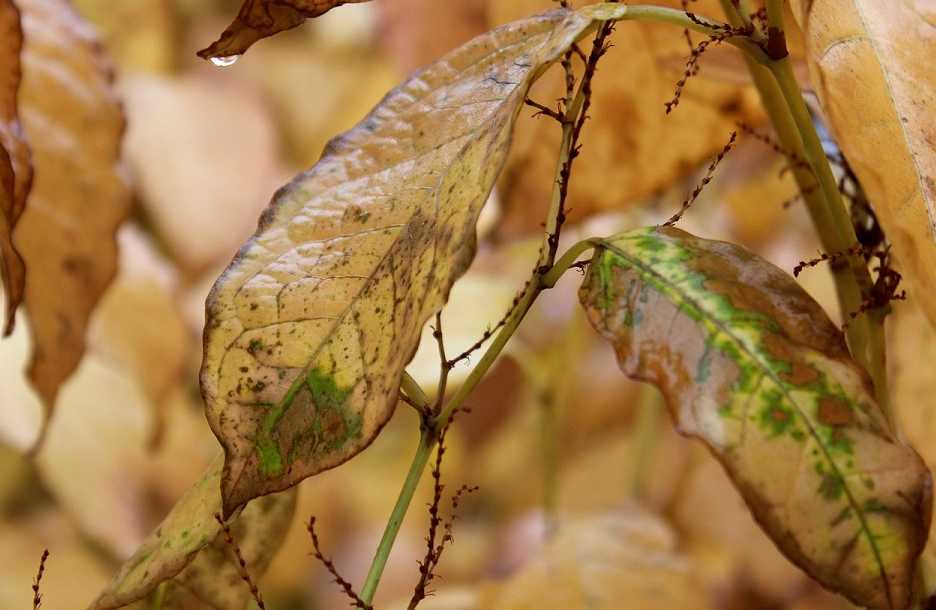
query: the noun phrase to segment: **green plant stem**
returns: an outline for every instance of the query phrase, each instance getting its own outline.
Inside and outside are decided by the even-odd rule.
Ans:
[[[416,452],[397,500],[394,506],[362,588],[359,596],[368,604],[372,604],[375,593],[390,553],[423,472],[438,439],[436,430],[424,427],[421,432],[419,444]]]
[[[776,28],[782,31],[784,28],[784,19],[783,12],[784,0],[766,0],[767,18],[767,23],[769,28]]]
[[[416,403],[421,408],[425,411],[430,408],[430,400],[423,390],[413,377],[408,372],[404,371],[401,381],[401,388],[406,394],[408,398]]]
[[[657,440],[663,406],[661,396],[656,388],[650,384],[641,384],[637,400],[637,406],[636,419],[630,437],[633,444],[630,463],[631,473],[628,483],[628,495],[639,500],[645,491],[647,464],[648,460]]]
[[[837,182],[829,164],[796,81],[788,57],[769,64],[802,138],[806,157],[818,181],[837,232],[837,246],[834,251],[843,251],[858,243],[850,216],[839,191]],[[847,331],[854,357],[869,373],[874,383],[876,397],[884,412],[890,414],[888,409],[883,322],[883,316],[871,312],[850,321]],[[867,265],[860,255],[856,254],[848,257],[848,266],[855,281],[843,286],[842,296],[843,306],[850,312],[842,319],[849,320],[850,313],[859,311],[864,298],[870,294],[872,282]]]
[[[650,5],[625,5],[623,14],[615,17],[616,21],[634,20],[667,23],[710,36],[723,33],[718,22],[697,14],[697,17],[702,23],[691,20],[684,11],[670,8]],[[726,38],[722,41],[736,46],[760,63],[768,61],[767,56],[761,48],[747,37],[739,35]]]
[[[808,161],[811,170],[793,165],[792,170],[824,251],[831,252],[846,250],[857,242],[851,221],[794,76],[788,59],[760,63],[745,55],[745,60],[764,107],[783,148],[797,157]],[[883,409],[888,413],[885,357],[882,325],[874,319],[880,315],[872,312],[853,321],[846,330],[853,358],[868,371],[874,382],[876,397]],[[850,260],[848,266],[832,266],[832,271],[842,319],[848,320],[851,312],[858,310],[871,281],[866,265],[860,259]],[[743,25],[742,15],[750,10],[745,0],[740,0],[737,10],[730,0],[720,0],[730,23],[736,26]],[[782,25],[782,5],[773,9],[774,20]]]

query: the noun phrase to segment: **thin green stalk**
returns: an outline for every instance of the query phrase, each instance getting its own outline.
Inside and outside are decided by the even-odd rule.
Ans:
[[[769,64],[802,138],[806,158],[818,181],[837,232],[837,248],[833,251],[843,251],[858,243],[850,216],[839,191],[837,182],[829,164],[796,80],[788,57]],[[847,330],[851,345],[853,357],[865,368],[872,377],[878,402],[887,414],[887,392],[883,326],[883,316],[871,313],[851,320]],[[867,265],[862,257],[856,254],[848,257],[848,264],[856,283],[846,286],[843,305],[850,313],[859,311],[865,295],[869,295],[872,283]]]
[[[649,384],[641,384],[638,395],[636,419],[630,436],[633,443],[630,463],[631,473],[628,483],[627,495],[639,499],[645,491],[647,464],[650,455],[656,443],[659,433],[661,416],[663,411],[661,396],[656,388]]]
[[[809,161],[811,170],[793,165],[793,173],[824,250],[831,253],[846,250],[857,242],[852,224],[814,127],[787,59],[763,63],[744,57],[765,109],[783,148],[797,157]],[[884,344],[881,325],[872,319],[874,312],[853,321],[846,331],[853,356],[872,376],[878,401],[887,413],[887,392]],[[831,269],[843,320],[848,320],[851,312],[857,311],[870,284],[870,275],[862,260],[850,261],[850,266],[835,266]],[[736,26],[743,24],[742,16],[751,10],[745,0],[740,0],[737,10],[730,0],[720,0],[730,23]],[[782,25],[782,6],[773,8],[774,20]]]
[[[614,18],[618,21],[633,20],[667,23],[710,36],[723,33],[718,22],[699,15],[697,17],[701,23],[691,20],[684,11],[675,9],[650,5],[626,5],[626,11],[621,15]],[[765,63],[768,59],[763,50],[746,36],[739,35],[726,38],[722,41],[736,46],[760,63]]]
[[[401,388],[408,398],[413,401],[424,410],[430,409],[430,400],[423,390],[413,377],[408,372],[404,371],[401,381]]]
[[[421,432],[420,441],[407,475],[382,536],[360,594],[360,598],[368,604],[372,604],[375,593],[393,545],[431,453],[437,442],[438,436],[434,429],[424,428]]]

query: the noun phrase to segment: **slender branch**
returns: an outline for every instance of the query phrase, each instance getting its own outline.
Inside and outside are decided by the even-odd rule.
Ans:
[[[405,401],[409,404],[425,415],[429,413],[431,409],[431,402],[418,383],[408,372],[404,371],[401,381],[401,389],[405,394]]]
[[[433,337],[437,340],[440,364],[440,375],[437,387],[437,394],[436,401],[432,409],[432,414],[437,414],[441,408],[445,395],[449,373],[453,366],[446,357],[442,328],[442,315],[440,310],[436,315],[435,327],[433,329]]]
[[[220,513],[215,513],[214,517],[222,529],[227,546],[231,548],[236,560],[236,567],[241,578],[249,588],[251,596],[260,610],[267,610],[259,590],[256,584],[250,575],[247,563],[242,554],[239,546],[231,531],[229,525],[225,522]]]
[[[424,425],[421,431],[420,439],[418,447],[397,500],[394,506],[375,554],[361,590],[360,597],[366,604],[372,604],[375,593],[390,553],[418,484],[432,451],[438,439],[438,435],[435,428]]]
[[[373,610],[372,606],[359,597],[354,591],[352,585],[347,580],[342,577],[331,559],[324,555],[322,551],[319,539],[315,530],[316,517],[312,516],[307,525],[307,531],[310,537],[313,547],[313,554],[332,576],[335,583],[339,585],[347,597],[351,600],[353,607],[363,610]]]
[[[793,167],[793,172],[824,250],[831,252],[845,251],[858,242],[852,224],[818,136],[787,58],[764,62],[744,56],[755,85],[783,148],[808,161],[810,168]],[[882,364],[884,360],[883,333],[874,328],[877,316],[871,315],[845,329],[853,358],[868,371],[874,382],[877,399],[882,406],[887,404],[886,372]],[[872,284],[866,264],[857,257],[849,257],[849,265],[839,265],[831,267],[842,319],[847,320],[851,312],[859,309]],[[749,9],[745,0],[720,0],[731,24],[739,25]],[[773,13],[776,24],[783,14],[774,7]]]
[[[47,548],[43,552],[41,555],[37,574],[32,586],[33,596],[33,610],[39,610],[42,601],[42,597],[40,589],[41,585],[41,581],[45,570],[45,564],[50,554]]]

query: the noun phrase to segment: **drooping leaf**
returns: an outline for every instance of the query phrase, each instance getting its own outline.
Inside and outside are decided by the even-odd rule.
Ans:
[[[404,366],[414,355],[423,325],[445,302],[452,284],[467,269],[475,251],[475,224],[509,148],[511,129],[530,84],[597,20],[619,16],[626,7],[613,5],[572,12],[563,9],[500,28],[470,42],[393,90],[361,124],[330,143],[319,163],[279,191],[261,219],[259,229],[220,278],[209,295],[201,382],[209,421],[227,456],[222,483],[225,513],[262,494],[284,489],[309,476],[344,462],[367,446],[392,414]]]
[[[112,90],[110,67],[97,40],[65,0],[24,0],[16,2],[22,13],[26,44],[22,53],[23,79],[20,95],[20,115],[32,149],[35,175],[29,203],[15,231],[15,241],[30,270],[25,293],[25,306],[33,336],[34,350],[29,369],[30,379],[50,412],[61,384],[74,372],[85,349],[85,329],[92,311],[116,272],[116,230],[127,215],[131,199],[119,163],[124,120],[120,104]]]
[[[824,585],[871,609],[890,610],[907,607],[915,563],[927,537],[931,504],[931,478],[919,455],[898,440],[873,397],[866,374],[850,360],[842,335],[821,309],[787,274],[734,244],[700,239],[674,228],[648,228],[612,237],[596,254],[579,295],[595,328],[614,345],[622,370],[629,376],[658,385],[681,432],[703,440],[724,466],[764,530],[790,559]]]
[[[812,78],[833,134],[859,180],[896,251],[898,267],[907,279],[911,294],[920,302],[931,323],[936,325],[936,300],[931,297],[936,280],[936,144],[936,73],[924,58],[936,56],[936,5],[920,0],[895,0],[887,3],[876,0],[796,0],[790,4],[805,34]]]
[[[205,474],[176,504],[168,515],[131,558],[124,563],[111,583],[91,605],[89,610],[105,610],[121,608],[146,597],[162,583],[171,580],[169,588],[176,599],[187,590],[224,608],[238,608],[236,604],[247,600],[240,591],[232,589],[244,583],[232,584],[226,576],[236,574],[235,565],[221,565],[220,558],[229,559],[220,526],[214,517],[221,509],[219,490],[222,462],[220,457],[214,461]],[[296,489],[270,496],[251,504],[238,516],[232,529],[238,540],[252,576],[259,577],[280,545],[291,521],[296,503]],[[233,590],[223,590],[228,586]]]
[[[558,535],[528,565],[498,588],[483,597],[479,610],[617,610],[623,608],[646,610],[705,610],[710,607],[705,592],[694,579],[685,558],[677,551],[675,534],[660,518],[634,507],[627,509],[587,515],[561,524]]]
[[[204,59],[217,58],[222,62],[241,55],[254,43],[262,39],[301,25],[306,19],[318,17],[336,7],[346,4],[365,2],[370,0],[245,0],[236,18],[213,44],[197,53]]]
[[[7,336],[12,332],[15,313],[22,300],[25,283],[25,264],[13,241],[13,232],[19,219],[24,211],[32,174],[29,149],[18,118],[17,101],[22,72],[20,57],[23,41],[20,13],[11,0],[0,0],[0,278],[5,295],[6,306],[3,335]]]

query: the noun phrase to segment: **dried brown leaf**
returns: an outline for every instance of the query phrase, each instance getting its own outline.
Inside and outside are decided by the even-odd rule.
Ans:
[[[595,80],[589,119],[583,133],[583,144],[569,188],[569,217],[573,222],[601,212],[623,210],[660,191],[691,172],[721,148],[738,120],[757,123],[762,115],[757,94],[750,85],[743,63],[721,70],[721,59],[734,60],[738,50],[725,46],[712,48],[702,59],[702,70],[688,82],[679,107],[668,116],[663,108],[683,70],[689,49],[679,30],[669,25],[633,21],[619,24],[610,40],[613,45],[601,62]],[[506,235],[538,231],[549,202],[560,130],[553,120],[534,116],[528,107],[518,121],[516,141],[498,186],[506,216],[500,229]],[[489,0],[491,19],[495,23],[543,10],[543,0]],[[558,69],[541,80],[530,94],[534,100],[552,107],[565,89]],[[692,4],[695,12],[715,17],[721,14],[718,0],[701,0]],[[653,3],[679,9],[680,0],[664,0]]]
[[[615,346],[622,371],[632,377],[658,385],[681,432],[703,440],[724,466],[762,527],[785,555],[823,585],[868,608],[886,610],[904,609],[910,601],[915,565],[928,535],[932,479],[920,456],[899,441],[873,397],[866,373],[849,358],[842,334],[821,309],[789,275],[736,245],[696,238],[680,230],[666,227],[642,229],[612,237],[596,255],[580,295],[595,328]]]
[[[13,232],[25,208],[32,175],[29,149],[18,117],[17,101],[22,75],[20,55],[23,41],[20,13],[12,0],[0,0],[0,277],[5,294],[6,309],[2,335],[6,336],[12,333],[15,313],[23,298],[26,271],[23,259],[13,242]]]
[[[795,0],[792,6],[805,35],[812,78],[832,132],[874,207],[899,260],[899,268],[908,280],[911,296],[917,298],[931,323],[936,325],[936,300],[931,297],[936,280],[936,121],[936,72],[927,58],[936,57],[936,5],[926,0]]]
[[[111,88],[110,67],[95,38],[65,0],[23,0],[17,3],[22,12],[26,44],[22,53],[23,81],[20,93],[20,115],[32,147],[35,178],[29,202],[15,233],[16,244],[31,270],[24,298],[35,347],[28,375],[50,413],[61,384],[73,373],[85,349],[85,329],[92,311],[116,272],[117,254],[115,233],[129,211],[130,196],[118,163],[124,123],[121,107]]]
[[[206,48],[198,52],[199,56],[206,59],[217,58],[223,62],[243,54],[253,44],[259,40],[300,25],[307,19],[317,17],[336,7],[346,4],[364,2],[369,0],[245,0],[236,18],[221,35],[219,39]]]
[[[676,549],[676,537],[670,528],[658,518],[634,507],[613,512],[592,514],[560,525],[558,534],[530,564],[485,597],[480,609],[487,610],[616,610],[622,608],[639,608],[643,610],[703,610],[709,608],[704,592],[694,581],[688,564]]]
[[[218,281],[209,297],[201,382],[209,421],[227,456],[222,488],[226,515],[256,496],[288,488],[304,478],[346,461],[369,445],[393,412],[404,367],[415,353],[423,323],[444,305],[453,282],[464,273],[474,256],[476,221],[506,155],[515,119],[531,83],[596,21],[620,15],[620,9],[599,6],[574,13],[562,10],[504,26],[474,40],[396,88],[359,126],[330,142],[321,161],[280,191],[262,217],[259,228]]]

